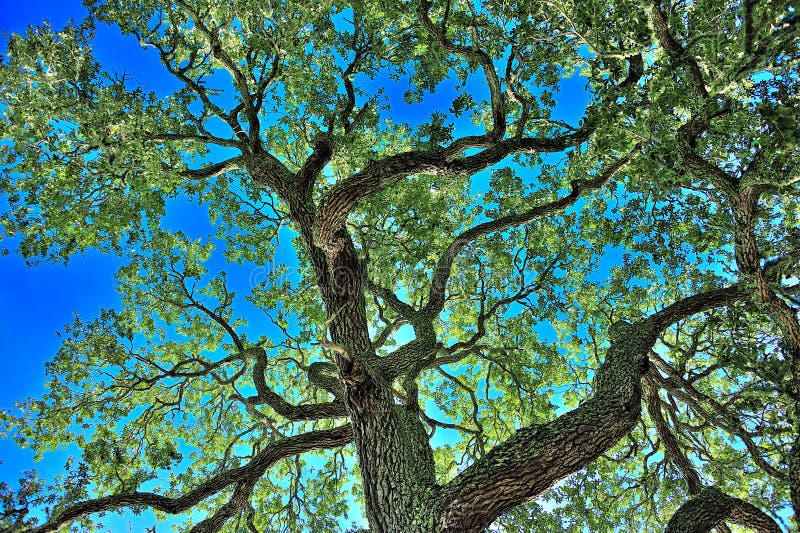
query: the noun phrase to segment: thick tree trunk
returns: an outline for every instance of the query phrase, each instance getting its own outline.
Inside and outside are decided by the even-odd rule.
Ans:
[[[359,421],[353,425],[363,483],[366,512],[372,531],[379,533],[422,531],[433,531],[432,519],[425,518],[437,493],[432,452],[428,440],[417,413],[402,405],[395,405],[388,388],[367,385],[348,390],[348,401],[352,414],[352,419]]]
[[[380,369],[379,360],[370,339],[366,317],[366,304],[363,293],[365,273],[352,240],[344,228],[339,228],[328,241],[319,246],[315,216],[308,202],[296,197],[291,203],[293,218],[298,224],[310,255],[329,320],[330,344],[338,349],[337,364],[345,392],[344,399],[352,424],[363,484],[366,514],[373,533],[431,531],[431,525],[422,523],[436,492],[433,453],[415,407],[396,404],[391,382]]]

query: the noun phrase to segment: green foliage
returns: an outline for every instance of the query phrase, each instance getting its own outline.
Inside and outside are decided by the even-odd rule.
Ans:
[[[433,2],[428,13],[435,32],[425,28],[417,4],[402,0],[339,2],[174,2],[90,1],[91,20],[56,31],[45,25],[11,37],[0,70],[0,189],[8,205],[0,221],[27,261],[66,260],[93,247],[127,259],[117,275],[120,305],[65,327],[62,348],[47,366],[47,393],[2,413],[0,430],[41,455],[58,448],[75,454],[60,478],[48,483],[27,472],[17,487],[0,484],[1,525],[30,525],[29,508],[53,517],[71,504],[94,496],[149,491],[175,498],[226,472],[248,465],[259,453],[305,432],[339,427],[340,418],[286,415],[293,407],[340,402],[345,356],[328,340],[337,275],[364,286],[363,320],[373,342],[377,366],[419,356],[390,383],[397,403],[420,408],[433,445],[437,480],[444,484],[523,428],[546,424],[589,398],[615,322],[639,320],[694,294],[740,282],[749,295],[721,309],[680,317],[658,334],[648,376],[667,427],[701,480],[784,517],[790,507],[786,469],[798,424],[797,355],[774,308],[799,309],[798,46],[795,9],[787,3],[704,0],[656,5],[680,53],[661,35],[654,4],[634,0],[565,2]],[[628,435],[585,469],[495,520],[496,528],[509,531],[638,531],[659,529],[688,496],[688,485],[657,421],[646,415]],[[335,531],[357,519],[363,499],[354,446],[283,456],[249,486],[250,496],[223,530]],[[91,54],[96,23],[110,23],[155,52],[182,88],[170,95],[154,95],[104,71]],[[314,241],[331,199],[353,182],[360,195],[334,230],[347,237],[364,271],[337,270],[327,262],[345,250]],[[200,207],[213,224],[212,234],[198,238],[193,220],[178,229],[167,220],[176,199]],[[236,500],[238,487],[230,484],[200,500],[180,518],[189,523]],[[586,110],[564,113],[565,83],[585,83]],[[307,191],[296,188],[327,142],[332,148]],[[760,193],[752,217],[745,221],[740,193],[752,187]],[[430,286],[444,259],[456,246],[445,287]],[[772,304],[756,298],[754,269],[767,277]],[[752,234],[758,265],[746,265],[742,244]],[[444,295],[441,311],[424,315],[438,288]],[[524,141],[541,148],[495,152]],[[431,336],[433,348],[420,355],[413,351]],[[567,140],[564,149],[548,149],[548,139]]]

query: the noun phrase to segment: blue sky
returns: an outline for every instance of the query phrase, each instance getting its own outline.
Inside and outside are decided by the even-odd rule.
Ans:
[[[0,409],[11,409],[16,402],[41,395],[44,381],[44,365],[56,352],[60,345],[56,332],[72,321],[76,313],[87,318],[96,316],[100,308],[117,307],[119,300],[115,291],[114,275],[123,260],[93,252],[74,257],[67,266],[43,263],[34,267],[26,266],[21,257],[15,253],[16,241],[7,239],[0,246],[12,252],[0,257],[0,336],[4,349],[0,359]],[[9,33],[23,33],[28,25],[38,25],[46,18],[54,29],[62,27],[71,19],[80,20],[88,13],[79,0],[20,2],[0,0],[0,48],[5,49]],[[133,39],[122,39],[118,31],[107,26],[99,26],[96,38],[97,56],[108,70],[121,70],[124,61],[126,70],[151,89],[159,92],[165,88],[157,75],[158,61],[154,54],[144,52]],[[60,453],[35,464],[31,450],[21,450],[12,441],[0,439],[0,480],[15,485],[23,470],[35,467],[46,480],[60,471],[69,452]],[[139,531],[153,521],[144,517],[134,523],[127,517],[108,523],[114,531]]]
[[[73,312],[91,316],[101,307],[112,307],[116,301],[113,278],[117,262],[112,258],[95,253],[75,258],[69,266],[45,264],[30,269],[14,251],[17,242],[8,239],[1,244],[12,252],[8,255],[0,257],[0,335],[4,348],[0,361],[0,374],[2,381],[0,392],[0,409],[9,408],[17,401],[40,394],[44,378],[44,362],[50,359],[60,345],[55,332],[72,320]],[[9,33],[23,33],[28,25],[35,25],[48,18],[54,27],[60,27],[70,19],[83,17],[85,10],[79,1],[71,0],[60,2],[16,2],[0,0],[0,42],[4,51]],[[20,450],[12,443],[0,440],[0,479],[10,481],[17,479],[20,467],[30,467],[31,454]]]

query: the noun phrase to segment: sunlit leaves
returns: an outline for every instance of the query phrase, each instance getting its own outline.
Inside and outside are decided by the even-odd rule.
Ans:
[[[6,174],[0,183],[11,207],[3,216],[4,231],[22,236],[21,251],[28,258],[49,257],[67,261],[70,254],[91,247],[119,250],[124,243],[139,240],[146,219],[163,214],[164,199],[175,191],[177,173],[182,167],[177,152],[147,141],[154,135],[170,127],[171,111],[160,107],[153,96],[138,90],[128,91],[125,79],[114,79],[100,71],[89,49],[90,25],[84,24],[52,35],[47,28],[31,29],[27,36],[14,36],[9,43],[9,53],[0,72],[3,97],[2,143],[0,157]]]

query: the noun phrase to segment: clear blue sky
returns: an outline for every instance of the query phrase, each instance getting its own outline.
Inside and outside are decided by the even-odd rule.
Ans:
[[[101,307],[114,306],[116,299],[113,282],[116,265],[114,259],[93,254],[77,258],[68,266],[44,264],[30,269],[14,251],[17,242],[7,240],[2,243],[3,248],[10,249],[12,253],[0,258],[0,337],[4,349],[0,357],[0,409],[11,408],[16,401],[41,394],[44,377],[44,362],[50,359],[59,347],[56,332],[72,320],[73,312],[91,316]],[[28,2],[0,0],[0,47],[5,50],[9,33],[23,33],[27,26],[39,24],[43,19],[49,19],[54,28],[62,26],[71,18],[82,18],[86,12],[79,0]],[[10,482],[19,477],[19,468],[30,468],[31,454],[18,450],[13,443],[0,440],[0,479]]]
[[[75,313],[87,318],[95,317],[101,308],[116,307],[118,300],[114,287],[114,275],[122,260],[93,252],[73,258],[68,266],[49,264],[28,267],[15,252],[15,240],[5,240],[0,246],[11,251],[10,255],[0,256],[0,338],[3,348],[0,359],[0,409],[11,409],[15,402],[42,395],[44,379],[44,363],[53,357],[60,345],[56,332],[72,321]],[[146,53],[130,38],[123,40],[118,31],[106,26],[99,26],[95,43],[98,58],[109,71],[125,69],[148,88],[160,92],[168,89],[158,75],[158,62],[153,53]],[[28,25],[37,25],[47,19],[53,28],[61,28],[71,19],[80,20],[88,13],[79,0],[44,1],[28,2],[0,0],[0,47],[4,52],[9,33],[23,33]],[[60,453],[40,463],[34,463],[31,450],[21,450],[11,441],[0,439],[0,480],[15,486],[21,471],[35,467],[47,479],[60,472],[68,453]],[[108,522],[113,531],[142,531],[145,526],[153,524],[152,518],[141,517],[141,521],[129,517]],[[0,199],[0,209],[5,207]]]

